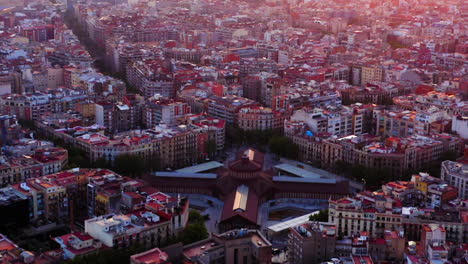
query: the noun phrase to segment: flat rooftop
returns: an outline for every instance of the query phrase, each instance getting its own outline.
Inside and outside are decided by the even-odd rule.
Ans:
[[[10,187],[6,187],[1,189],[0,190],[0,205],[5,205],[10,204],[21,200],[25,200],[28,198],[23,194]]]
[[[143,252],[142,253],[131,256],[131,258],[139,262],[140,263],[148,264],[152,264],[167,263],[168,257],[167,253],[166,253],[162,251],[158,248],[154,248],[154,249]]]
[[[265,238],[258,230],[253,229],[247,230],[249,229],[234,229],[236,230],[231,230],[221,234],[212,234],[215,236],[219,239],[225,240],[226,241],[231,240],[235,240],[249,238],[252,244],[253,244],[260,247],[268,246],[272,246],[271,245],[270,241]]]
[[[11,241],[7,238],[4,235],[0,234],[0,252],[4,252],[12,250],[17,248],[18,246]]]
[[[280,173],[280,177],[282,172],[290,176],[305,178],[314,179],[324,178],[333,179],[337,176],[336,175],[327,171],[311,166],[307,164],[295,161],[285,159],[281,159],[281,164],[274,166]]]
[[[279,232],[289,229],[289,228],[297,226],[305,223],[308,222],[311,215],[314,215],[319,213],[319,211],[315,211],[315,212],[303,215],[286,221],[268,227],[268,231]]]
[[[178,171],[172,172],[168,172],[163,171],[159,172],[155,172],[154,175],[154,176],[163,177],[182,178],[190,178],[209,179],[215,179],[217,178],[217,174],[213,173],[203,173],[183,172],[176,172]]]
[[[278,182],[293,182],[312,183],[317,183],[334,184],[336,183],[336,179],[326,178],[304,178],[288,176],[274,176],[273,179],[273,181]]]
[[[180,169],[176,170],[176,172],[198,173],[204,172],[219,168],[225,166],[221,163],[216,161],[211,161],[206,163],[198,164],[193,166],[187,167]]]
[[[194,243],[183,248],[183,255],[191,259],[192,258],[200,256],[205,252],[215,248],[219,248],[221,246],[213,239],[211,238],[206,240]]]

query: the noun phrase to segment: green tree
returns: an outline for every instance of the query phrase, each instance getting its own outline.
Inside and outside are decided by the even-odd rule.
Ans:
[[[287,145],[286,146],[285,158],[286,157],[289,159],[294,159],[294,160],[298,158],[299,154],[299,146],[296,144],[291,141],[293,140],[289,140]]]
[[[351,168],[350,164],[342,160],[339,160],[334,164],[333,169],[334,169],[336,173],[341,174],[339,175],[346,174],[348,171],[349,173],[350,166]]]
[[[186,245],[208,238],[208,233],[204,223],[194,223],[192,224],[188,224],[184,230],[182,232],[180,236],[180,241],[185,245]]]
[[[203,217],[199,212],[195,210],[191,210],[189,213],[189,223],[202,223],[204,222],[204,218]]]
[[[286,142],[282,137],[276,136],[274,136],[270,139],[269,143],[269,147],[271,152],[275,153],[276,155],[283,156],[284,154],[284,145]]]
[[[189,218],[188,223],[184,230],[179,234],[179,236],[178,240],[181,242],[185,245],[189,244],[208,238],[208,232],[205,225],[205,221],[204,217],[197,211],[193,210],[189,212]]]
[[[92,163],[92,167],[95,168],[109,168],[110,166],[109,162],[103,157],[101,157],[97,159]]]
[[[440,160],[443,161],[448,160],[455,161],[459,156],[459,154],[457,152],[453,151],[449,151],[451,150],[447,151],[443,153],[442,154]]]
[[[299,146],[292,141],[292,140],[284,136],[273,135],[270,140],[269,143],[269,147],[271,152],[275,153],[276,155],[285,157],[291,159],[297,159],[299,152]]]
[[[217,151],[217,145],[215,140],[213,139],[211,139],[206,142],[206,150],[210,159],[213,159]]]
[[[158,155],[151,155],[147,157],[144,163],[144,171],[147,172],[153,172],[157,171],[161,169],[161,164],[160,159],[156,156]]]
[[[351,171],[351,176],[355,179],[361,180],[367,176],[367,169],[363,165],[359,164],[352,166]]]
[[[318,214],[316,214],[310,215],[309,220],[312,221],[324,222],[328,222],[328,209],[324,210],[320,210]]]
[[[29,128],[31,129],[35,128],[35,126],[34,121],[30,120],[21,119],[17,121],[19,122],[18,123],[23,127]]]
[[[362,176],[362,178],[365,182],[368,187],[377,188],[379,188],[382,183],[385,182],[392,180],[391,177],[391,170],[385,171],[387,170],[379,170],[379,169],[363,167],[364,168],[364,172]]]
[[[124,154],[117,156],[114,161],[114,164],[113,169],[118,173],[129,176],[134,177],[139,177],[144,173],[145,169],[145,167],[144,160],[137,156],[128,154]]]
[[[91,163],[88,157],[87,156],[86,152],[73,146],[65,144],[59,140],[53,142],[55,143],[55,144],[64,148],[68,150],[68,168],[77,168],[75,167],[87,168],[91,167]]]
[[[243,138],[243,131],[231,125],[226,125],[226,143],[230,144],[231,145],[238,145],[242,144]]]

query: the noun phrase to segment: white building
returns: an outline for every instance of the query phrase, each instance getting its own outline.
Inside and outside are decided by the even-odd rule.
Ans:
[[[468,166],[461,163],[456,162],[447,160],[447,161],[442,162],[441,169],[441,179],[445,181],[449,184],[457,188],[458,190],[458,194],[459,198],[464,199],[468,199]]]
[[[353,122],[353,114],[352,110],[346,107],[342,107],[344,108],[326,110],[318,108],[310,109],[302,109],[295,111],[291,117],[291,121],[301,121],[306,123],[313,133],[329,133],[333,135],[349,135],[354,134],[361,131],[362,127],[362,118],[358,120],[359,122],[359,128],[360,129],[355,129],[355,123],[358,128],[358,124]]]
[[[468,116],[454,116],[452,119],[452,131],[457,133],[461,138],[468,139]]]
[[[162,219],[158,214],[149,211],[145,211],[138,215],[134,214],[128,215],[115,215],[113,214],[101,216],[89,219],[85,221],[85,232],[94,238],[100,241],[105,245],[109,247],[125,247],[133,243],[129,241],[134,241],[137,243],[143,243],[151,241],[166,241],[166,234],[170,234],[169,229],[170,221]]]

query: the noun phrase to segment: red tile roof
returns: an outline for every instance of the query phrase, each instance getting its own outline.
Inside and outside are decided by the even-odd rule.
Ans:
[[[242,211],[239,210],[235,211],[233,210],[234,202],[236,194],[236,191],[231,192],[227,197],[225,201],[222,214],[221,221],[225,221],[235,216],[239,216],[253,223],[257,224],[258,204],[259,199],[257,195],[249,188],[246,210]]]

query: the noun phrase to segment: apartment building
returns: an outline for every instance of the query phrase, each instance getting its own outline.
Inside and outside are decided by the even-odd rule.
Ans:
[[[458,197],[461,199],[468,199],[468,166],[464,164],[452,161],[447,160],[442,162],[441,169],[441,179],[451,185],[458,189]]]
[[[154,127],[159,124],[163,123],[170,126],[177,124],[177,119],[182,116],[189,114],[191,111],[190,106],[186,103],[180,100],[169,99],[158,95],[155,95],[147,100],[144,109],[144,119],[146,127],[150,128]]]
[[[392,231],[403,231],[409,240],[419,241],[421,238],[421,229],[423,225],[436,223],[448,230],[447,236],[447,240],[454,241],[466,241],[468,238],[465,234],[464,221],[459,217],[463,210],[463,205],[456,205],[452,204],[456,197],[451,189],[444,188],[438,189],[444,193],[437,199],[441,204],[433,203],[433,187],[442,186],[439,184],[431,184],[428,193],[424,194],[416,188],[416,182],[399,182],[390,182],[384,185],[381,192],[362,192],[352,197],[347,197],[335,200],[330,200],[329,209],[329,221],[336,225],[338,235],[350,236],[357,235],[361,232],[368,232],[371,237],[375,238],[382,237],[387,230]],[[442,199],[443,196],[452,196],[448,199]],[[429,208],[431,213],[426,213]]]
[[[237,229],[231,231],[219,234],[213,234],[211,238],[204,240],[185,246],[182,253],[183,257],[192,263],[205,264],[205,263],[228,264],[242,263],[251,264],[257,263],[260,264],[270,264],[272,255],[272,245],[258,230],[248,229]]]
[[[374,82],[380,82],[384,81],[385,73],[385,71],[383,67],[379,65],[374,65],[370,66],[361,66],[361,85],[365,86],[369,83]]]
[[[182,125],[168,127],[164,123],[151,129],[130,131],[115,135],[112,139],[101,134],[95,133],[85,134],[72,139],[75,145],[84,150],[89,156],[91,160],[95,160],[99,158],[104,158],[109,161],[113,162],[118,155],[128,154],[138,156],[144,159],[152,157],[157,157],[162,167],[180,167],[192,164],[200,158],[204,158],[206,152],[205,148],[209,133],[198,127]]]
[[[68,154],[67,150],[60,148],[39,148],[29,152],[30,156],[10,157],[8,158],[4,156],[0,157],[0,165],[4,167],[0,173],[0,186],[6,186],[12,184],[18,183],[30,178],[37,177],[57,172],[63,169],[68,164]],[[8,148],[12,151],[13,151],[13,148]]]
[[[237,119],[239,128],[246,130],[263,130],[282,129],[284,120],[284,114],[280,112],[274,111],[270,108],[258,107],[245,107],[239,110]]]
[[[152,213],[154,212],[144,210],[130,215],[108,215],[92,218],[85,221],[85,232],[91,236],[99,240],[106,246],[120,248],[128,247],[134,244],[144,244],[150,246],[154,246],[167,240],[171,234],[169,229],[170,223],[170,219],[164,213]]]
[[[129,247],[136,244],[143,245],[150,247],[156,247],[167,241],[187,225],[189,208],[187,199],[174,198],[162,193],[158,192],[147,196],[145,203],[143,207],[128,214],[110,214],[96,217],[85,220],[85,232],[94,238],[100,241],[104,245],[108,247],[121,248]]]
[[[320,263],[328,260],[335,256],[335,252],[336,232],[335,228],[321,223],[313,222],[309,222],[293,227],[289,229],[288,247],[289,249],[289,261],[292,263],[302,264],[315,263]]]
[[[21,95],[18,94],[6,95],[0,97],[0,109],[3,113],[12,115],[16,115],[18,119],[31,120],[35,120],[41,115],[52,110],[52,104],[50,101],[50,96],[46,94],[38,93],[33,94]]]
[[[219,97],[213,96],[207,99],[207,112],[210,116],[221,119],[225,120],[228,124],[232,125],[238,123],[238,114],[239,110],[245,107],[252,106],[258,106],[257,102],[241,97],[230,95],[231,96]]]
[[[199,130],[208,134],[208,140],[213,140],[216,144],[217,150],[222,151],[224,148],[225,143],[225,139],[226,121],[219,119],[203,114],[188,114],[178,118],[178,123],[182,125],[186,125],[189,129],[193,128]]]
[[[409,136],[415,133],[415,126],[416,112],[412,111],[403,111],[397,112],[385,110],[374,111],[374,116],[376,121],[376,125],[375,130],[377,135],[391,136],[404,137]]]
[[[151,59],[146,60],[137,61],[130,63],[127,67],[127,77],[129,84],[139,89],[145,97],[151,97],[157,94],[165,97],[172,98],[175,96],[174,80],[170,61]]]
[[[332,135],[338,135],[343,136],[355,134],[360,134],[362,131],[362,116],[354,116],[354,113],[351,108],[347,107],[334,108],[333,106],[328,108],[305,108],[296,111],[292,114],[291,119],[293,121],[302,121],[306,123],[312,133],[320,134],[321,133],[328,133]]]
[[[447,134],[432,134],[430,137],[426,136],[414,135],[407,137],[391,137],[384,140],[377,136],[364,135],[360,136],[351,135],[338,138],[326,135],[314,133],[305,122],[297,121],[287,121],[285,124],[285,134],[293,140],[299,147],[299,158],[304,161],[320,163],[322,167],[333,167],[337,161],[343,161],[350,164],[360,164],[366,167],[381,170],[386,170],[396,177],[399,177],[409,170],[415,170],[422,169],[428,166],[430,162],[438,160],[445,151],[453,151],[461,155],[463,145],[461,139]]]

